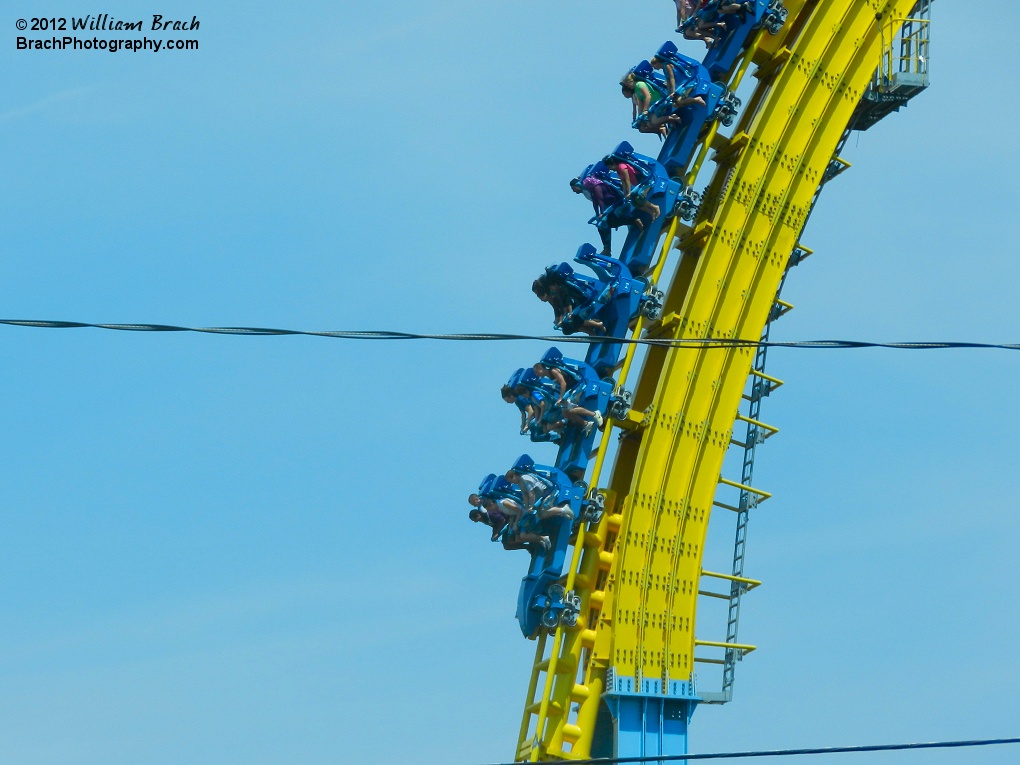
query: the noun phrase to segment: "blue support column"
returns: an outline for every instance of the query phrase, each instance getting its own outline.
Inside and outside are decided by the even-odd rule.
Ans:
[[[618,677],[611,669],[607,676],[607,690],[602,699],[592,747],[592,757],[634,757],[675,756],[687,753],[688,726],[698,702],[692,683],[670,681],[663,693],[662,682],[645,680],[638,683],[634,678]]]

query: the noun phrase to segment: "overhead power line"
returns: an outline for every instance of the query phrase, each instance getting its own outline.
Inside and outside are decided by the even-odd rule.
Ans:
[[[1020,350],[1020,343],[997,343],[938,341],[881,342],[849,340],[769,341],[726,338],[622,338],[591,336],[534,335],[491,333],[469,333],[447,334],[398,332],[394,331],[302,330],[259,327],[190,327],[174,325],[141,323],[121,324],[42,320],[0,319],[0,325],[35,328],[60,329],[92,328],[106,330],[136,332],[183,332],[243,336],[306,336],[353,340],[419,340],[476,342],[523,341],[538,341],[556,344],[604,344],[609,343],[632,344],[671,348],[785,348],[826,350],[879,348],[902,350],[944,350],[949,349]]]
[[[749,751],[745,752],[632,757],[604,758],[569,761],[571,765],[612,765],[628,763],[648,763],[675,762],[697,760],[709,760],[812,755],[893,751],[971,748],[1020,744],[1020,738],[1000,738],[975,740],[841,747]],[[554,762],[562,765],[562,761],[539,761],[547,765]],[[516,765],[513,763],[502,763],[498,765]]]

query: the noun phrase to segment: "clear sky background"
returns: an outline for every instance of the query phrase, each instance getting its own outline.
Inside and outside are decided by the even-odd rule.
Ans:
[[[531,449],[496,390],[512,370],[540,357],[542,344],[357,343],[307,338],[245,338],[0,328],[0,761],[25,765],[385,763],[468,765],[511,758],[533,653],[512,617],[525,554],[502,552],[466,519],[465,497],[483,476]],[[535,274],[596,236],[566,181],[625,137],[652,153],[655,140],[632,132],[616,79],[672,35],[673,4],[658,2],[208,2],[5,3],[0,92],[0,315],[13,318],[423,331],[551,332],[551,312],[528,291]],[[1020,663],[1016,656],[1017,389],[1020,355],[1002,352],[780,351],[772,353],[770,371],[788,382],[763,411],[783,432],[760,451],[755,482],[776,494],[752,520],[747,573],[767,583],[745,600],[741,637],[761,647],[739,667],[734,703],[696,712],[691,751],[1019,735]],[[818,253],[792,274],[784,296],[798,307],[774,329],[776,339],[1019,341],[1017,82],[1010,47],[984,41],[980,30],[1020,25],[1012,3],[937,3],[931,91],[847,147],[854,168],[829,186],[803,240]],[[197,53],[16,52],[16,18],[105,12],[122,19],[199,16]],[[816,763],[1009,763],[1017,750],[815,758]],[[720,637],[724,625],[703,622],[703,637]]]

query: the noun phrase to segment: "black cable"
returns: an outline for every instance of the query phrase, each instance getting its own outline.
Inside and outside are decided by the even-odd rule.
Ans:
[[[669,338],[621,338],[590,336],[548,336],[489,333],[437,334],[385,331],[317,331],[254,327],[192,327],[158,324],[99,324],[63,321],[0,319],[0,325],[23,327],[60,329],[89,328],[119,331],[146,332],[189,332],[228,335],[267,336],[307,336],[355,340],[427,340],[450,341],[539,341],[557,344],[604,344],[608,343],[633,344],[672,348],[745,348],[852,349],[880,348],[903,350],[983,349],[988,350],[1020,350],[1020,343],[1004,344],[968,342],[923,341],[919,342],[881,342],[834,340],[791,341],[787,342],[718,338],[673,339]]]
[[[570,765],[614,765],[618,763],[643,763],[676,762],[688,760],[731,759],[743,758],[788,756],[911,750],[969,748],[1001,745],[1020,744],[1020,738],[993,739],[862,746],[753,751],[729,753],[670,755],[569,760]],[[555,762],[562,765],[562,761],[554,761],[542,760],[540,764],[548,765]],[[513,763],[501,763],[498,765],[516,765]]]

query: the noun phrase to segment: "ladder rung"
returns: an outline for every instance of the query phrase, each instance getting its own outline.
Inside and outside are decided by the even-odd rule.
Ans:
[[[547,717],[553,717],[561,715],[563,711],[562,707],[558,702],[552,701],[548,704]],[[539,701],[530,705],[526,708],[525,712],[529,714],[538,714],[543,703]]]

